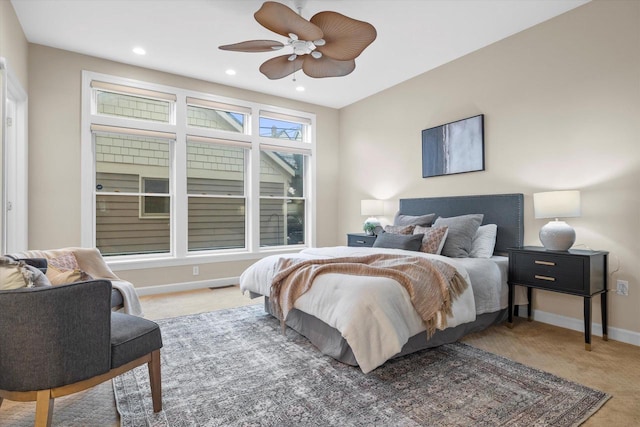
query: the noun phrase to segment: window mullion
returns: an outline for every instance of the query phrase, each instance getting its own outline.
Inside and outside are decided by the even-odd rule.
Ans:
[[[176,122],[175,129],[177,137],[174,145],[172,169],[174,186],[173,190],[172,221],[172,228],[173,232],[172,241],[174,245],[175,257],[182,258],[188,254],[188,207],[187,184],[187,145],[186,141],[187,133],[186,117],[187,106],[185,97],[179,97],[175,104],[176,112]]]
[[[248,247],[251,252],[255,252],[259,251],[260,243],[260,160],[259,123],[259,109],[254,107],[252,113],[250,120],[252,143],[252,148],[250,151],[248,168],[247,166],[248,176],[247,192],[248,198],[247,202],[248,240]]]

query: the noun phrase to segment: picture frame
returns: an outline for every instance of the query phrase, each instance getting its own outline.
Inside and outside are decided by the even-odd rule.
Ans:
[[[422,172],[423,178],[480,171],[485,170],[484,151],[484,114],[475,116],[422,130]]]

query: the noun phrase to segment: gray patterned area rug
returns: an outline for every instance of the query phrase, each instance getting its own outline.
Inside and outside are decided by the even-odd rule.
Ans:
[[[260,305],[160,320],[164,344],[162,355],[163,412],[153,414],[146,368],[140,367],[113,380],[116,402],[123,426],[493,426],[577,426],[601,407],[611,396],[461,343],[442,346],[393,360],[368,374],[363,374],[358,368],[345,365],[319,353],[305,338],[290,330],[283,337],[278,321],[264,312]]]

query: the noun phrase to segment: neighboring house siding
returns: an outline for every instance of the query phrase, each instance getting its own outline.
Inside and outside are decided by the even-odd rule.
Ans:
[[[164,252],[169,250],[170,231],[168,218],[141,218],[139,209],[140,196],[134,195],[112,195],[102,196],[98,195],[96,202],[96,243],[104,254],[115,254]],[[120,174],[98,173],[96,179],[97,185],[102,185],[105,191],[139,193],[139,176],[132,174]]]
[[[156,100],[115,93],[103,92],[98,92],[97,112],[100,114],[115,116],[136,118],[141,119],[162,122],[169,122],[170,115],[169,104],[167,101]]]
[[[121,169],[123,168],[113,165],[137,165],[160,166],[166,171],[169,166],[169,152],[164,144],[159,143],[157,139],[138,137],[129,137],[125,135],[96,135],[95,152],[96,150],[96,162],[99,167],[98,172],[105,171],[111,171],[115,168]]]
[[[187,111],[187,121],[188,125],[213,129],[219,129],[237,132],[243,132],[243,125],[239,122],[231,115],[225,112],[212,109],[193,106],[188,106]]]
[[[188,177],[211,178],[222,178],[230,180],[237,180],[242,181],[244,174],[244,158],[243,153],[236,148],[228,148],[223,145],[217,145],[202,143],[189,142],[187,148],[187,163]]]
[[[96,211],[96,243],[105,254],[149,253],[169,251],[169,218],[146,218],[140,216],[140,201],[142,196],[132,195],[98,195]],[[246,238],[245,221],[242,212],[246,209],[244,198],[189,197],[189,250],[200,250],[244,247]],[[222,162],[234,157],[226,157],[223,150],[207,148],[204,152],[192,155],[202,157],[195,163],[202,168],[194,170],[195,174],[221,175],[228,179],[188,177],[187,182],[188,195],[227,195],[242,196],[244,192],[242,160]],[[287,235],[286,216],[283,212],[282,200],[262,199],[260,213],[261,239],[262,245],[275,245],[284,243]],[[95,180],[104,192],[140,193],[140,176],[133,174],[98,172]],[[282,174],[277,174],[278,165],[263,160],[262,164],[272,182],[262,182],[261,195],[285,194],[288,182]],[[108,143],[102,139],[100,145],[103,153],[114,147],[121,147],[122,144],[112,145],[113,139]],[[164,166],[155,174],[150,170],[150,176],[157,176],[165,170]],[[102,163],[103,168],[110,169],[109,164]],[[110,166],[122,166],[116,162]]]

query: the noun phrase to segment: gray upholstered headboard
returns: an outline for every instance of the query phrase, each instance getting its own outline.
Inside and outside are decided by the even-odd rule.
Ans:
[[[524,237],[523,212],[523,194],[498,194],[491,195],[459,196],[424,198],[400,199],[399,210],[401,214],[410,215],[420,215],[434,213],[438,216],[449,217],[467,214],[473,214],[480,213],[484,214],[483,224],[497,224],[498,228],[494,254],[506,255],[508,247],[522,246]]]

